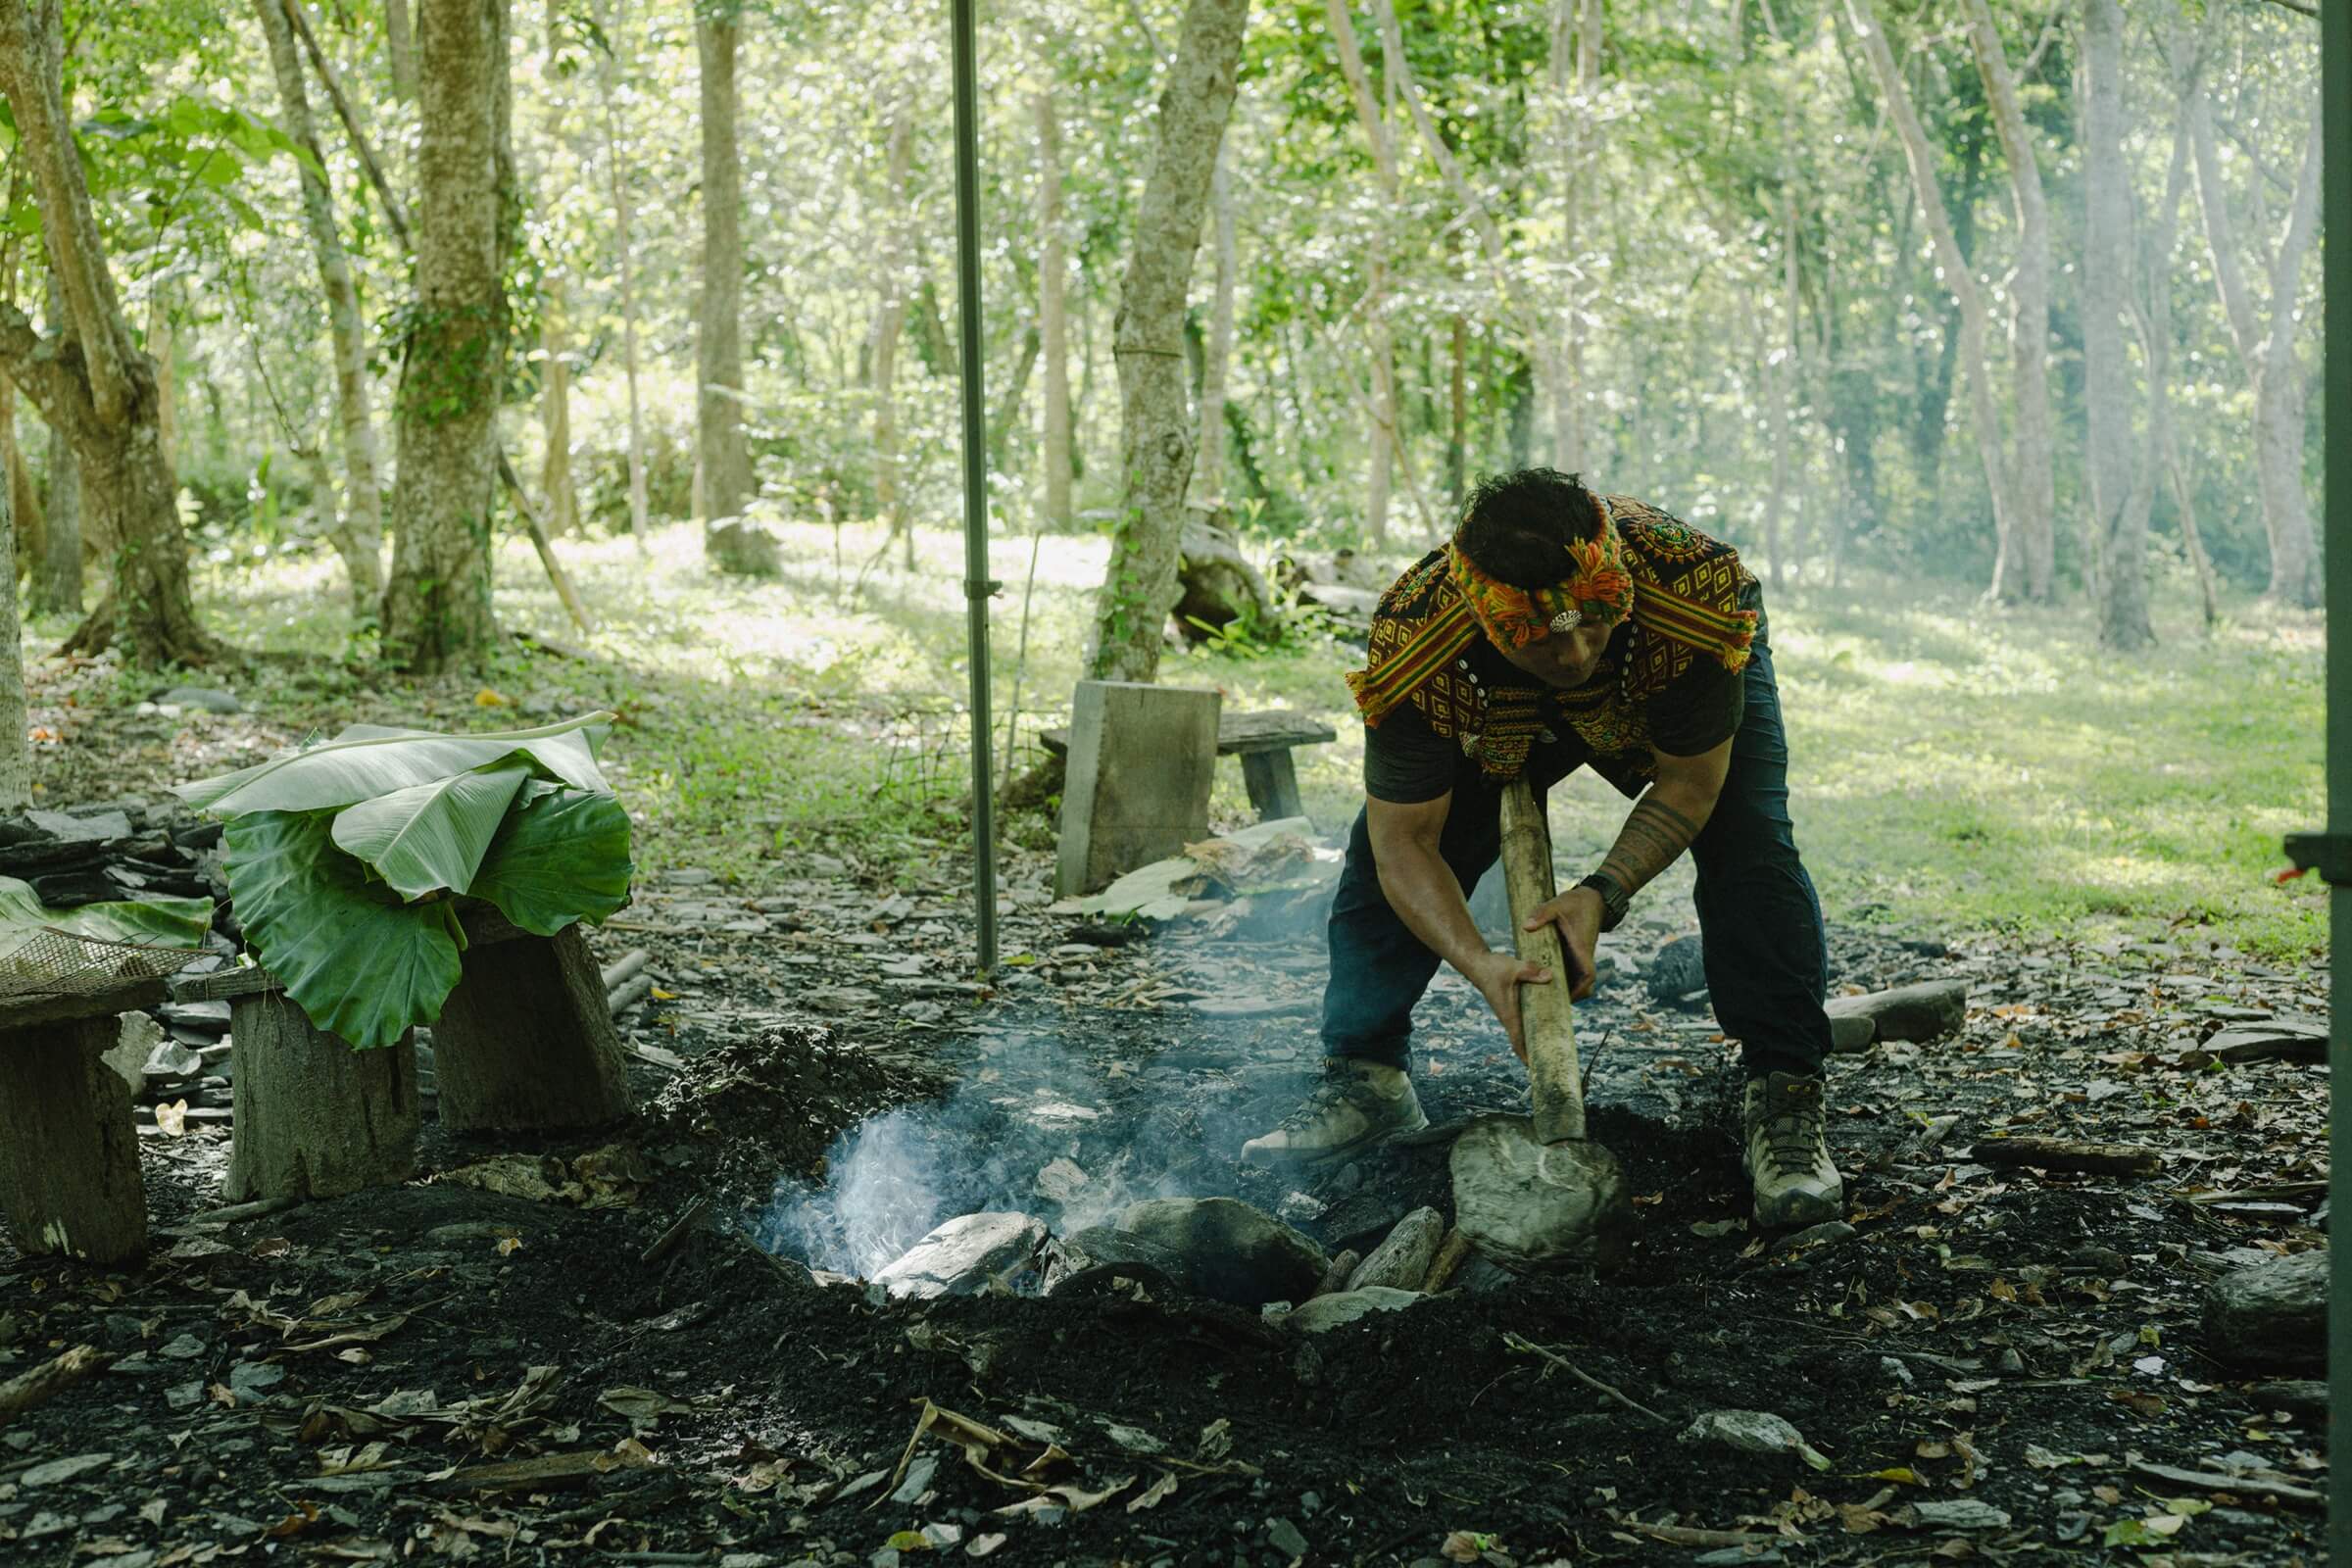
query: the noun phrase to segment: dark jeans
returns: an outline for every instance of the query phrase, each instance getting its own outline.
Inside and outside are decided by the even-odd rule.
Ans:
[[[1744,674],[1744,710],[1722,794],[1691,850],[1697,872],[1694,900],[1713,1008],[1726,1034],[1742,1042],[1747,1073],[1818,1071],[1831,1042],[1826,1014],[1827,944],[1819,899],[1799,858],[1788,807],[1788,753],[1768,645],[1760,635]],[[1392,910],[1379,884],[1364,812],[1359,811],[1349,836],[1346,864],[1328,920],[1330,967],[1320,1031],[1329,1054],[1407,1067],[1412,1010],[1442,962]],[[1457,785],[1441,838],[1441,854],[1467,896],[1499,854],[1499,790],[1482,780]],[[1586,755],[1572,737],[1535,751],[1529,762],[1538,795],[1581,764]]]

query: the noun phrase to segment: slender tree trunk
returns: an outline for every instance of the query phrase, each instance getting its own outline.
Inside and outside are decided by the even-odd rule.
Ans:
[[[743,421],[743,368],[741,347],[741,302],[744,256],[741,228],[741,180],[737,126],[736,59],[740,25],[736,16],[697,10],[696,34],[701,64],[700,106],[705,237],[698,333],[698,462],[700,514],[707,528],[714,519],[740,515],[754,494],[755,484]]]
[[[409,0],[385,0],[389,67],[393,96],[400,101],[409,101],[416,97],[416,58],[411,23]]]
[[[2085,456],[2090,503],[2091,578],[2097,595],[2101,640],[2110,647],[2133,651],[2152,644],[2146,574],[2146,524],[2153,487],[2134,478],[2131,379],[2124,325],[2131,275],[2131,194],[2123,100],[2123,18],[2116,0],[2082,0],[2082,115],[2086,211],[2082,299],[2086,427]],[[2165,389],[2151,377],[2150,398],[2161,402]]]
[[[1581,471],[1585,463],[1583,293],[1577,281],[1585,252],[1579,192],[1589,155],[1586,123],[1597,86],[1603,0],[1552,0],[1547,76],[1553,107],[1552,155],[1559,192],[1564,294],[1558,316],[1558,349],[1538,359],[1548,382],[1557,465],[1571,472]]]
[[[571,378],[564,277],[552,278],[542,314],[542,345],[545,356],[542,407],[544,446],[541,480],[546,510],[546,525],[552,535],[560,536],[576,531],[579,525],[578,505],[572,467],[569,401]]]
[[[177,471],[177,403],[176,347],[171,312],[171,289],[168,283],[155,284],[150,293],[146,349],[156,366],[158,440],[167,462]]]
[[[15,306],[0,307],[0,367],[71,443],[87,486],[96,529],[115,549],[116,578],[107,598],[68,642],[71,649],[92,652],[121,637],[142,664],[202,663],[219,650],[197,619],[188,580],[186,547],[176,511],[176,486],[160,434],[155,363],[134,345],[112,279],[62,93],[61,0],[24,0],[0,8],[0,86],[14,113],[18,154],[30,170],[47,246],[59,280],[64,330],[44,342]]]
[[[1400,200],[1400,182],[1390,117],[1374,95],[1352,24],[1348,0],[1326,0],[1327,22],[1373,161],[1380,207],[1366,240],[1366,288],[1362,307],[1370,363],[1368,472],[1364,540],[1372,549],[1385,546],[1396,444],[1398,435],[1394,346],[1388,312],[1388,227]],[[1383,76],[1393,89],[1396,76],[1393,67]]]
[[[1931,234],[1942,279],[1961,312],[1959,356],[1969,374],[1972,409],[1993,514],[1996,550],[1988,597],[2001,600],[2019,592],[2025,562],[2010,464],[2005,457],[1987,348],[1989,330],[1987,307],[1968,260],[1960,250],[1937,181],[1938,153],[1926,135],[1883,31],[1873,14],[1872,0],[1845,0],[1849,24],[1881,88],[1903,148],[1914,190]]]
[[[1213,508],[1225,503],[1226,387],[1235,335],[1236,248],[1234,202],[1229,159],[1220,156],[1212,178],[1211,217],[1215,270],[1208,333],[1204,348],[1200,408],[1200,434],[1191,491],[1197,504]]]
[[[1468,334],[1465,316],[1457,312],[1451,317],[1448,437],[1446,452],[1447,488],[1450,510],[1458,514],[1466,498],[1466,454],[1468,411],[1467,380]]]
[[[6,581],[0,583],[0,810],[19,811],[32,803],[31,759],[28,738],[28,706],[23,658],[23,638],[16,569],[16,515],[13,484],[0,484],[0,562],[9,563]],[[16,455],[13,426],[8,435],[9,456]]]
[[[50,422],[47,464],[48,484],[44,507],[45,534],[43,551],[32,577],[30,603],[36,612],[79,615],[83,612],[84,548],[83,511],[79,466],[67,433],[59,423]],[[53,272],[49,275],[46,318],[53,336],[65,333],[61,301]]]
[[[1057,114],[1050,89],[1033,95],[1039,172],[1039,324],[1043,362],[1042,412],[1043,525],[1065,530],[1071,521],[1072,423],[1067,315],[1065,297],[1068,270],[1061,218],[1061,177]]]
[[[876,508],[888,526],[888,541],[901,541],[906,568],[911,572],[915,564],[913,527],[901,494],[899,437],[895,386],[898,356],[908,308],[910,288],[906,191],[911,165],[912,113],[904,101],[893,114],[886,152],[886,205],[882,294],[873,330],[868,371],[875,401],[873,429]]]
[[[2046,204],[2032,134],[2023,118],[2017,85],[1985,0],[1965,0],[1973,47],[2008,167],[2019,226],[2018,257],[2010,283],[2013,393],[2016,403],[2013,478],[2016,532],[2020,540],[2027,599],[2046,603],[2054,594],[2054,464],[2048,380],[2051,258]]]
[[[372,622],[383,588],[381,559],[383,529],[376,442],[369,402],[365,330],[349,263],[341,238],[294,34],[281,0],[255,0],[254,8],[268,45],[285,131],[307,157],[297,170],[304,217],[325,303],[343,446],[347,501],[341,522],[330,517],[329,537],[348,532],[348,547],[343,550],[356,621]]]
[[[2322,140],[2320,117],[2314,112],[2303,163],[2280,239],[2265,260],[2270,289],[2268,325],[2263,325],[2238,257],[2235,221],[2222,181],[2209,94],[2192,85],[2184,94],[2200,204],[2214,272],[2231,341],[2254,394],[2256,468],[2271,560],[2269,595],[2281,603],[2309,608],[2320,603],[2321,578],[2303,469],[2305,395],[2302,368],[2294,353],[2295,309],[2301,262],[2317,230]]]
[[[607,45],[600,64],[608,176],[614,212],[624,373],[628,408],[628,494],[631,533],[640,550],[644,550],[650,528],[647,462],[639,369],[639,323],[635,280],[633,195],[624,164],[618,116],[620,32],[626,24],[625,0],[613,0],[607,14]]]
[[[1025,402],[1026,389],[1041,354],[1041,336],[1036,323],[1025,323],[1017,335],[1021,346],[1013,370],[999,390],[997,408],[988,420],[988,458],[991,473],[1007,475],[1012,467],[1011,439]]]
[[[1137,213],[1114,336],[1122,408],[1123,501],[1098,609],[1096,642],[1089,667],[1093,678],[1149,681],[1156,675],[1163,627],[1178,596],[1177,564],[1194,439],[1186,403],[1182,334],[1189,286],[1215,163],[1234,100],[1249,0],[1190,0],[1158,108],[1155,156]]]
[[[491,607],[490,524],[496,482],[495,416],[504,364],[508,323],[503,274],[499,106],[506,70],[504,0],[420,0],[418,11],[419,76],[418,226],[413,270],[415,302],[397,404],[398,470],[395,510],[400,525],[382,622],[386,658],[400,667],[428,672],[468,664],[486,651],[495,633]]]

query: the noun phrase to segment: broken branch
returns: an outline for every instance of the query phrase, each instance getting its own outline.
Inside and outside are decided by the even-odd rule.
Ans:
[[[108,1363],[112,1359],[90,1345],[80,1345],[70,1348],[49,1360],[0,1384],[0,1426],[51,1398]]]
[[[1535,1355],[1551,1365],[1567,1373],[1588,1387],[1663,1426],[1672,1424],[1665,1416],[1632,1398],[1614,1387],[1591,1376],[1553,1350],[1514,1333],[1505,1333],[1504,1340],[1506,1347],[1514,1350]]]
[[[2027,1137],[1978,1141],[1970,1154],[1977,1163],[2002,1168],[2030,1167],[2122,1176],[2142,1176],[2156,1173],[2161,1159],[2157,1150],[2141,1146],[2088,1143]]]

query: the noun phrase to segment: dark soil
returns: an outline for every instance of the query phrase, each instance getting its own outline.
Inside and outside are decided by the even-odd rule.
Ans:
[[[996,1535],[1001,1562],[1264,1564],[1446,1560],[1688,1562],[1746,1538],[1790,1562],[2132,1559],[2125,1525],[2173,1562],[2316,1563],[2319,1515],[2134,1478],[2130,1456],[2202,1472],[2249,1462],[2324,1486],[2320,1430],[2201,1353],[2200,1286],[2228,1262],[2321,1241],[2302,1204],[2195,1202],[2219,1190],[2307,1182],[2320,1168],[2321,1069],[2304,1063],[2206,1066],[2195,1048],[2231,1010],[2317,1011],[2316,983],[2205,952],[1945,952],[1933,938],[1853,927],[1836,934],[1840,984],[1962,974],[1974,990],[1964,1036],[1835,1062],[1833,1136],[1858,1235],[1798,1253],[1751,1233],[1726,1107],[1737,1060],[1705,1016],[1653,1003],[1635,970],[1674,930],[1631,931],[1619,974],[1581,1014],[1599,1136],[1622,1156],[1640,1202],[1635,1261],[1609,1281],[1518,1281],[1474,1268],[1446,1295],[1310,1338],[1172,1291],[903,1303],[857,1285],[823,1287],[757,1246],[785,1202],[838,1174],[838,1133],[902,1101],[935,1160],[937,1218],[1014,1200],[1063,1229],[1080,1217],[1033,1196],[1034,1172],[1064,1157],[1124,1195],[1232,1193],[1290,1217],[1332,1248],[1368,1245],[1416,1203],[1446,1205],[1444,1141],[1383,1152],[1301,1184],[1236,1167],[1238,1144],[1280,1112],[1310,1070],[1320,958],[1310,935],[1219,945],[1183,934],[1055,956],[1068,923],[1018,907],[1009,937],[1041,957],[992,997],[860,980],[855,965],[949,957],[961,936],[946,906],[878,904],[845,873],[807,885],[793,931],[722,934],[666,919],[659,891],[599,946],[649,945],[671,995],[636,1032],[686,1058],[682,1072],[639,1065],[640,1122],[595,1139],[426,1142],[435,1170],[514,1151],[576,1155],[616,1136],[644,1153],[646,1175],[580,1208],[429,1180],[222,1225],[204,1221],[226,1145],[220,1128],[144,1140],[157,1246],[145,1272],[113,1276],[0,1251],[0,1376],[85,1342],[120,1359],[0,1434],[0,1560],[155,1568],[220,1557],[771,1564],[916,1561],[925,1525],[950,1555]],[[1441,1128],[1518,1100],[1523,1080],[1465,987],[1441,984],[1423,1008],[1419,1082]],[[2157,1145],[2167,1163],[2144,1181],[1998,1172],[1967,1158],[1970,1145],[2002,1129]],[[1678,1442],[1692,1416],[1719,1407],[1773,1411],[1797,1427],[1829,1468]],[[1004,1440],[961,1441],[936,1419],[900,1473],[928,1399]],[[1506,1337],[1541,1346],[1660,1419],[1596,1391]],[[37,1485],[49,1460],[105,1454],[84,1473]],[[830,1008],[831,1032],[774,1020]],[[677,1246],[646,1255],[699,1202]]]

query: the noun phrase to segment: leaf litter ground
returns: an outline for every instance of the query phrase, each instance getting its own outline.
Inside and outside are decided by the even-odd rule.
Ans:
[[[600,948],[650,947],[661,992],[634,1027],[647,1115],[618,1140],[459,1142],[428,1130],[424,1163],[443,1178],[223,1224],[204,1222],[225,1150],[218,1127],[143,1140],[158,1245],[148,1271],[124,1278],[0,1254],[7,1372],[82,1342],[120,1359],[0,1435],[0,1553],[27,1561],[159,1568],[234,1556],[336,1562],[430,1558],[774,1565],[980,1555],[1030,1562],[2060,1561],[2113,1548],[2154,1562],[2318,1562],[2317,1516],[2261,1496],[2325,1481],[2316,1413],[2203,1355],[2197,1298],[2215,1268],[2316,1242],[2321,1073],[2298,1060],[2211,1063],[2203,1044],[2221,1028],[2321,1010],[2317,976],[2159,945],[2028,953],[1839,928],[1834,961],[1841,986],[1957,974],[1973,987],[1964,1035],[1836,1061],[1829,1098],[1857,1234],[1795,1253],[1750,1233],[1727,1110],[1731,1064],[1705,1014],[1653,1001],[1668,924],[1629,928],[1618,972],[1579,1019],[1594,1067],[1595,1133],[1626,1161],[1642,1227],[1634,1264],[1610,1281],[1511,1282],[1472,1269],[1445,1296],[1308,1338],[1170,1291],[890,1302],[855,1286],[820,1287],[754,1244],[794,1197],[821,1190],[836,1136],[893,1104],[937,1136],[936,1218],[1024,1193],[1054,1157],[1129,1192],[1232,1193],[1286,1215],[1332,1248],[1368,1245],[1417,1203],[1446,1204],[1443,1142],[1385,1152],[1298,1183],[1237,1167],[1237,1145],[1295,1097],[1309,1067],[1320,956],[1309,927],[1093,947],[1016,893],[1009,936],[1039,957],[984,998],[957,979],[953,894],[874,894],[841,864],[757,906],[691,875],[651,887]],[[1465,987],[1440,984],[1423,1007],[1420,1082],[1439,1126],[1515,1102],[1522,1080]],[[2144,1180],[2003,1171],[1968,1155],[2001,1131],[2155,1145],[2165,1163]],[[1691,1417],[1724,1407],[1775,1412],[1829,1465],[1678,1441]],[[2160,1480],[2148,1466],[2255,1476],[2231,1490]],[[1662,1425],[1556,1366],[1561,1361],[1663,1417]]]

